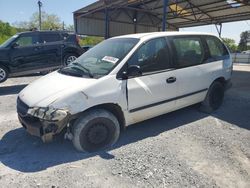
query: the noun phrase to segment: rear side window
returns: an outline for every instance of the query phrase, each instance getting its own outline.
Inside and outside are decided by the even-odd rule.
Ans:
[[[62,40],[60,35],[55,33],[50,33],[52,34],[41,34],[41,42],[43,43],[54,42],[61,41]]]
[[[193,37],[174,37],[173,40],[173,44],[176,56],[174,57],[176,61],[175,60],[177,68],[182,68],[197,65],[202,63],[204,59],[204,52],[201,40],[199,37],[195,37],[191,36]]]
[[[207,37],[206,38],[206,42],[208,46],[210,54],[210,57],[214,60],[220,60],[224,59],[228,57],[228,52],[226,48],[222,42],[218,39],[214,37],[209,37],[211,36]]]
[[[142,71],[142,73],[146,73],[151,72],[163,70],[171,68],[169,55],[167,47],[166,39],[164,38],[156,38],[158,39],[153,39],[149,41],[144,44],[133,54],[132,58],[128,61],[128,65],[139,65]]]

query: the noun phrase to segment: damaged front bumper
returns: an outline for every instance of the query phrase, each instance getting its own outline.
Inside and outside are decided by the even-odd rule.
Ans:
[[[42,138],[43,142],[50,142],[53,140],[53,136],[59,133],[65,128],[69,121],[70,114],[65,110],[49,108],[41,108],[37,107],[31,108],[29,107],[23,102],[18,98],[17,101],[17,108],[18,118],[22,125],[27,131],[30,135],[37,136]]]

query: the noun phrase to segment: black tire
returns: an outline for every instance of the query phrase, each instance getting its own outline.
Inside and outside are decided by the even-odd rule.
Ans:
[[[119,137],[120,133],[120,128],[119,123],[117,119],[111,112],[105,110],[99,109],[95,109],[97,110],[92,110],[88,112],[87,112],[74,123],[73,128],[73,139],[72,141],[74,146],[78,151],[82,151],[93,152],[108,148],[109,147],[116,143]]]
[[[78,56],[76,54],[72,53],[69,53],[65,55],[63,59],[63,65],[66,66],[75,60]]]
[[[201,103],[200,110],[203,112],[207,113],[211,113],[216,110],[222,105],[224,97],[224,89],[223,85],[219,82],[215,81],[210,87],[207,93],[205,100]]]
[[[0,65],[0,83],[1,83],[7,80],[9,74],[7,69],[3,66]]]

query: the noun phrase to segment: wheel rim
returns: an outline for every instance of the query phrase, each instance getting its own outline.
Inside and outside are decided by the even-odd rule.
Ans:
[[[6,76],[6,73],[4,69],[0,68],[0,81],[4,80]]]
[[[108,138],[108,128],[103,124],[95,124],[93,125],[89,128],[89,129],[87,133],[87,139],[90,144],[96,145],[100,146],[100,147],[105,145]]]
[[[70,64],[72,62],[78,58],[75,56],[69,56],[66,60],[66,65]]]

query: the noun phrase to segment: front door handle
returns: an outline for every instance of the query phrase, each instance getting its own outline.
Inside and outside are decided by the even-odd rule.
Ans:
[[[176,77],[171,77],[167,79],[166,82],[168,83],[172,83],[176,82]]]

